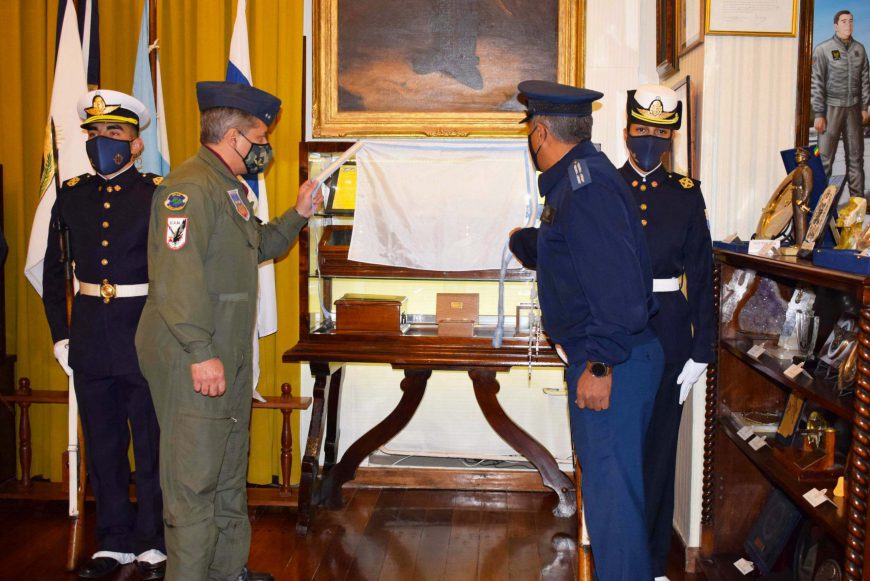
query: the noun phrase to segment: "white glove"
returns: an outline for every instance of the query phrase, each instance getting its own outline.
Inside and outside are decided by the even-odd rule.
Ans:
[[[70,377],[72,376],[73,372],[68,363],[69,355],[69,339],[64,339],[55,343],[53,349],[54,355],[66,374]]]
[[[687,398],[693,386],[707,369],[708,364],[695,362],[690,358],[685,364],[680,374],[677,379],[677,384],[681,385],[678,404],[682,405]]]

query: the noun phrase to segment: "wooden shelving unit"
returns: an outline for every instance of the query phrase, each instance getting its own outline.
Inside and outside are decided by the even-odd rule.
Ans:
[[[792,380],[783,373],[789,363],[764,354],[758,360],[747,354],[754,341],[734,331],[733,325],[720,335],[718,363],[708,374],[705,416],[705,440],[702,509],[702,539],[701,566],[709,579],[744,579],[732,563],[746,554],[742,546],[773,488],[784,493],[805,517],[822,529],[827,537],[841,546],[843,579],[853,580],[870,579],[870,567],[866,567],[865,543],[868,514],[868,486],[870,482],[870,432],[870,278],[812,266],[810,262],[793,258],[770,259],[716,249],[714,276],[718,311],[723,287],[737,269],[756,271],[756,276],[772,280],[778,284],[785,299],[799,285],[811,285],[816,293],[816,312],[823,319],[817,345],[822,345],[845,304],[855,305],[859,314],[859,366],[854,395],[839,396],[831,382],[806,373]],[[846,498],[835,498],[832,494],[837,479],[814,481],[800,480],[796,469],[776,449],[782,446],[773,438],[767,438],[768,444],[756,451],[737,433],[742,425],[731,413],[782,411],[790,394],[795,394],[851,429],[850,453],[853,461],[846,475]],[[813,508],[802,496],[812,488],[826,488],[834,501]]]

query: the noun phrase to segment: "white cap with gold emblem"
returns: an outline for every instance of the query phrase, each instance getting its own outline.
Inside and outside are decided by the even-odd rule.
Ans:
[[[674,90],[660,85],[641,85],[636,90],[628,91],[627,102],[627,124],[640,124],[677,130],[681,124],[682,104]]]
[[[83,122],[80,127],[85,128],[94,123],[125,123],[135,125],[141,130],[148,126],[150,122],[150,115],[144,104],[134,97],[118,91],[102,89],[98,89],[87,93],[80,97],[77,104],[78,113]]]

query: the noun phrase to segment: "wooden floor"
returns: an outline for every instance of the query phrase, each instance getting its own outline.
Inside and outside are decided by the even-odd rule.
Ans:
[[[295,515],[285,509],[259,508],[252,512],[253,536],[250,563],[251,569],[270,571],[279,580],[473,580],[576,580],[575,519],[560,519],[552,516],[553,495],[528,493],[350,489],[345,492],[346,506],[340,511],[319,510],[312,532],[306,538],[295,535]],[[64,571],[67,531],[66,506],[61,502],[0,501],[0,579],[71,580],[77,577]],[[702,581],[703,576],[681,574],[678,547],[674,547],[668,573],[671,580]],[[87,555],[93,552],[93,503],[87,504]],[[134,567],[127,567],[108,581],[137,580]]]

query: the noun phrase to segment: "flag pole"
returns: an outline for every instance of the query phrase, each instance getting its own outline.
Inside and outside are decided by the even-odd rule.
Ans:
[[[148,38],[149,46],[153,46],[157,39],[157,0],[148,0],[149,6],[149,36]],[[153,89],[155,98],[155,104],[157,101],[157,59],[158,57],[157,48],[149,51],[149,59]]]

